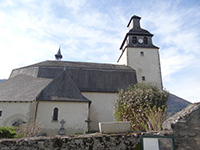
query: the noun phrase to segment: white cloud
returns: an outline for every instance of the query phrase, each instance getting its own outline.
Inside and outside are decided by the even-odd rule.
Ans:
[[[1,60],[0,69],[4,71],[0,73],[0,78],[7,78],[11,69],[50,59],[54,59],[54,55],[57,51],[60,44],[64,60],[90,61],[101,62],[116,62],[120,54],[119,47],[127,31],[126,26],[131,16],[135,14],[141,16],[141,26],[156,35],[153,38],[154,43],[160,47],[161,64],[164,83],[170,90],[180,89],[178,85],[174,85],[180,73],[192,66],[198,68],[200,43],[200,29],[199,31],[200,17],[199,6],[191,4],[194,7],[183,7],[182,2],[178,0],[160,1],[119,1],[117,2],[113,0],[109,1],[64,0],[57,1],[53,0],[46,1],[32,0],[22,0],[20,1],[9,0],[5,1],[0,1],[0,33],[1,56],[5,56]],[[180,86],[194,81],[193,79],[198,79],[197,75],[193,74],[190,80],[186,80],[184,75]]]
[[[195,60],[196,53],[199,53],[200,45],[199,40],[199,36],[200,30],[198,30],[198,25],[200,22],[200,20],[195,20],[196,24],[192,21],[196,16],[200,17],[199,12],[199,8],[188,9],[182,8],[180,6],[181,1],[158,1],[157,5],[153,5],[152,8],[148,9],[143,15],[145,19],[144,22],[145,26],[149,26],[149,23],[153,31],[152,31],[156,36],[156,42],[159,45],[163,45],[160,50],[161,54],[162,70],[165,82],[168,82],[173,74],[187,67]],[[155,9],[156,13],[151,10]]]
[[[194,57],[191,55],[177,53],[175,49],[173,48],[167,48],[169,49],[165,49],[165,50],[162,54],[161,64],[162,70],[162,76],[164,81],[167,82],[171,82],[171,77],[174,73],[178,72],[182,69],[184,69],[184,68],[189,66],[190,64],[191,66],[191,61],[192,61]]]
[[[6,7],[14,5],[13,1],[11,0],[3,0],[0,2],[0,6],[4,8],[6,8]]]
[[[83,8],[86,3],[86,1],[84,0],[63,0],[63,2],[65,5],[66,6],[70,8],[76,13],[81,9],[82,6]]]
[[[167,82],[167,86],[170,87],[168,88],[167,89],[171,88],[170,89],[170,92],[174,93],[182,98],[183,98],[191,102],[200,102],[199,88],[198,88],[200,84],[200,75],[199,73],[199,77],[191,77],[189,74],[188,76],[186,71],[185,76],[185,77],[180,78],[180,75],[177,79],[176,78],[174,82],[168,83]]]

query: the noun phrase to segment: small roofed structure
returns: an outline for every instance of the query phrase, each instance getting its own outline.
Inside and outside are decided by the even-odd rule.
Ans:
[[[60,46],[59,49],[56,55],[55,56],[56,60],[59,61],[62,59],[61,50]]]

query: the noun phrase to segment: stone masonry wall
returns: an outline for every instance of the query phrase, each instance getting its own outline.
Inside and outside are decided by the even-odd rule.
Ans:
[[[89,134],[89,135],[73,136],[69,137],[69,136],[41,137],[30,138],[18,139],[4,139],[0,140],[0,150],[126,150],[124,149],[130,150],[134,150],[140,149],[140,137],[129,134],[124,135],[122,134],[118,135],[114,135],[94,134],[95,135]]]
[[[170,135],[174,136],[176,150],[196,150],[200,149],[200,103],[195,103],[188,106],[184,109],[165,121],[163,124],[163,129],[172,131]]]

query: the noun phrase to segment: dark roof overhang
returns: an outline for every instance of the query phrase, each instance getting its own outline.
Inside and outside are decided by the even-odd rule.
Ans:
[[[125,37],[120,47],[120,50],[122,50],[122,48],[126,40],[129,35],[142,36],[149,36],[153,37],[153,34],[152,34],[147,31],[143,29],[141,29],[145,31],[143,32],[135,30],[131,32],[128,32]],[[159,48],[153,45],[152,47],[147,47],[150,48]],[[143,47],[142,44],[141,47]]]

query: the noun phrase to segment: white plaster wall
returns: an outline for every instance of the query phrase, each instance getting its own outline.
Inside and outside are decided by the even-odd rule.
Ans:
[[[127,65],[127,48],[126,48],[118,61],[118,63],[123,65]]]
[[[30,117],[30,112],[31,102],[0,102],[0,110],[2,110],[2,116],[0,118],[0,126],[7,126],[11,127],[14,122],[20,119],[21,120],[26,121],[24,122],[28,122]]]
[[[127,48],[128,64],[130,66],[136,70],[137,76],[137,81],[139,82],[143,82],[142,80],[142,76],[145,76],[145,82],[149,82],[156,83],[159,88],[162,89],[161,68],[160,70],[160,61],[158,49],[146,48]],[[144,52],[144,56],[142,56],[141,57],[140,52]]]
[[[137,81],[140,83],[145,82],[149,82],[153,83],[157,85],[159,89],[162,89],[162,82],[161,71],[159,54],[158,49],[148,48],[136,48],[128,47],[130,48],[126,48],[124,53],[119,62],[121,64],[126,64],[136,70]],[[142,51],[144,54],[144,56],[139,55]],[[142,76],[145,76],[145,81],[142,80]]]
[[[82,94],[90,100],[92,101],[91,106],[90,104],[90,109],[89,114],[91,122],[90,125],[90,129],[93,130],[99,130],[98,125],[99,122],[110,122],[114,121],[113,113],[114,103],[114,102],[117,98],[117,93],[108,93],[90,92],[82,92]]]
[[[37,123],[41,124],[43,129],[43,132],[48,134],[46,135],[54,135],[58,134],[59,130],[61,126],[60,122],[63,118],[65,122],[64,126],[66,135],[67,134],[72,134],[78,132],[83,132],[87,130],[87,124],[85,121],[88,117],[88,105],[90,104],[83,102],[58,102],[40,101],[38,105],[37,114],[37,120],[36,118]],[[58,115],[58,121],[52,121],[53,113],[53,111],[56,106],[59,110]]]

